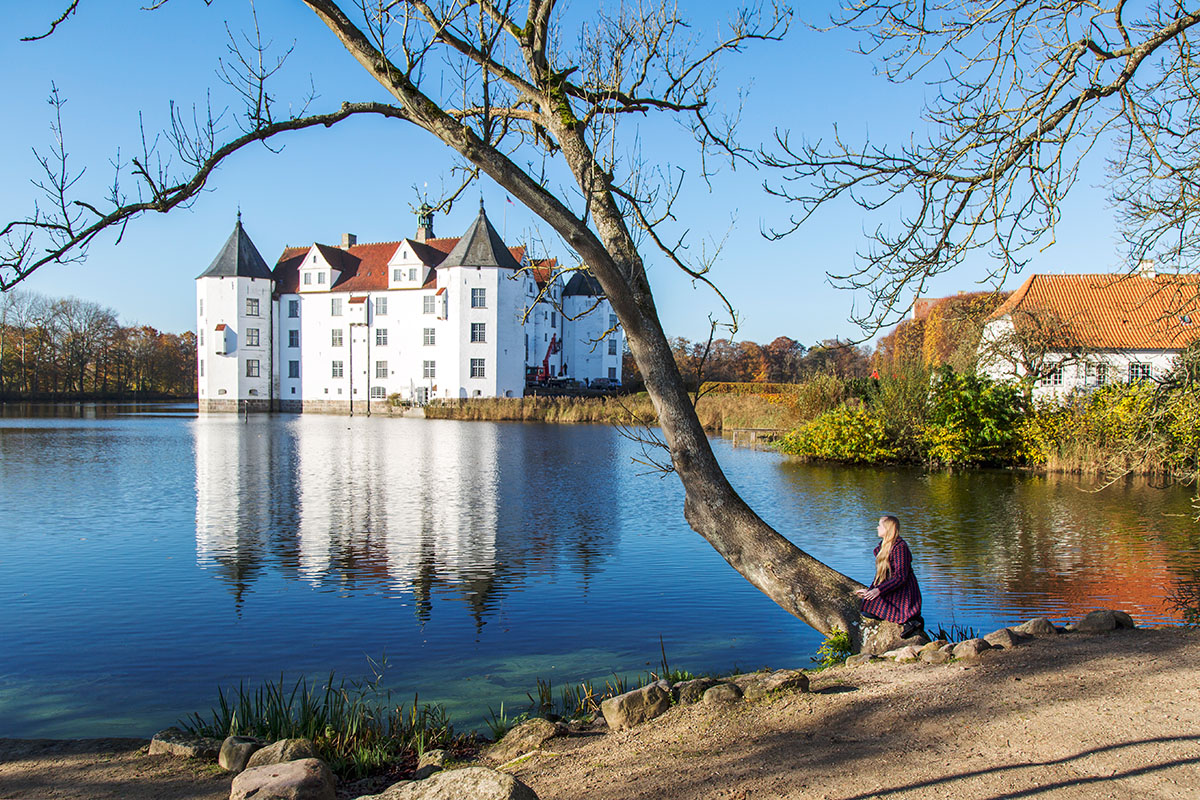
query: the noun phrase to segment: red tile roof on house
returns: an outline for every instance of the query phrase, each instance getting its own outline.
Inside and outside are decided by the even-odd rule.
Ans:
[[[1137,350],[1180,349],[1200,337],[1200,275],[1162,275],[1150,278],[1136,275],[1082,274],[1078,275],[1032,275],[988,319],[995,320],[1018,312],[1054,314],[1062,323],[1064,336],[1086,347],[1098,349]]]
[[[278,259],[273,273],[277,294],[293,294],[298,292],[300,284],[299,270],[305,256],[315,246],[325,259],[339,272],[329,290],[335,292],[362,292],[387,290],[389,285],[388,264],[402,243],[406,245],[426,267],[435,267],[441,263],[458,242],[457,237],[429,239],[422,243],[411,239],[389,242],[357,244],[345,249],[321,244],[299,247],[285,247]],[[525,247],[508,248],[519,264],[524,257]],[[432,269],[422,289],[436,286],[436,273]]]

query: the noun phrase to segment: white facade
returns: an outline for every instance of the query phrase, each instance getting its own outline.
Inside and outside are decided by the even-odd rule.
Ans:
[[[605,297],[579,292],[599,292],[598,283],[574,284],[574,295],[558,279],[540,287],[527,259],[518,262],[507,248],[495,256],[497,237],[482,213],[460,240],[414,240],[358,246],[348,234],[340,248],[322,245],[286,249],[270,279],[212,274],[233,272],[238,253],[224,252],[197,282],[201,410],[237,410],[215,399],[271,399],[280,410],[355,411],[397,395],[404,401],[422,403],[435,399],[522,397],[529,368],[541,368],[554,340],[550,377],[590,382],[600,378],[620,382],[623,337]],[[246,330],[260,321],[256,347],[246,344]],[[231,345],[222,353],[218,325]],[[252,316],[250,299],[257,299],[260,317]],[[231,241],[244,234],[239,224]],[[241,248],[253,249],[246,236]]]

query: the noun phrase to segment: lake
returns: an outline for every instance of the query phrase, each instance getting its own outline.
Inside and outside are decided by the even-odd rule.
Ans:
[[[346,678],[370,678],[370,659],[387,659],[384,683],[404,698],[443,703],[460,728],[478,727],[489,708],[524,709],[538,677],[561,684],[657,669],[664,647],[671,665],[695,672],[808,665],[822,637],[775,606],[730,568],[682,519],[682,491],[676,478],[645,473],[638,446],[607,426],[464,422],[366,417],[196,415],[194,405],[7,407],[0,416],[0,737],[144,736],[215,704],[217,686],[335,672]],[[733,484],[764,518],[799,546],[854,578],[869,580],[877,516],[896,512],[914,553],[928,624],[973,626],[980,634],[1042,614],[1061,621],[1097,607],[1121,607],[1145,625],[1174,621],[1163,599],[1173,581],[1200,568],[1200,527],[1192,522],[1188,491],[1125,480],[1099,491],[1082,479],[995,472],[942,473],[803,465],[770,452],[734,448],[718,438],[713,445]]]

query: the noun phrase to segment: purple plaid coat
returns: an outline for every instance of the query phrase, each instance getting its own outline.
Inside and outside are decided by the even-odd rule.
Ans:
[[[920,614],[922,602],[921,595],[915,574],[912,568],[912,556],[909,547],[902,538],[897,537],[889,554],[890,576],[877,586],[873,582],[872,587],[880,589],[880,596],[873,600],[863,602],[862,611],[876,617],[898,623],[903,623]],[[879,551],[881,544],[873,550],[876,555]]]

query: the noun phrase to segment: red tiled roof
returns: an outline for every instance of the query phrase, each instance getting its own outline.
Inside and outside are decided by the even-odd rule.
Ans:
[[[1018,311],[1053,314],[1062,322],[1064,336],[1084,346],[1099,349],[1181,349],[1200,336],[1200,275],[1161,275],[1153,278],[1134,275],[1083,274],[1079,275],[1032,275],[988,319],[995,320]]]
[[[546,258],[542,259],[532,259],[530,263],[530,272],[538,285],[542,288],[553,277],[558,267],[558,262],[556,258]]]

